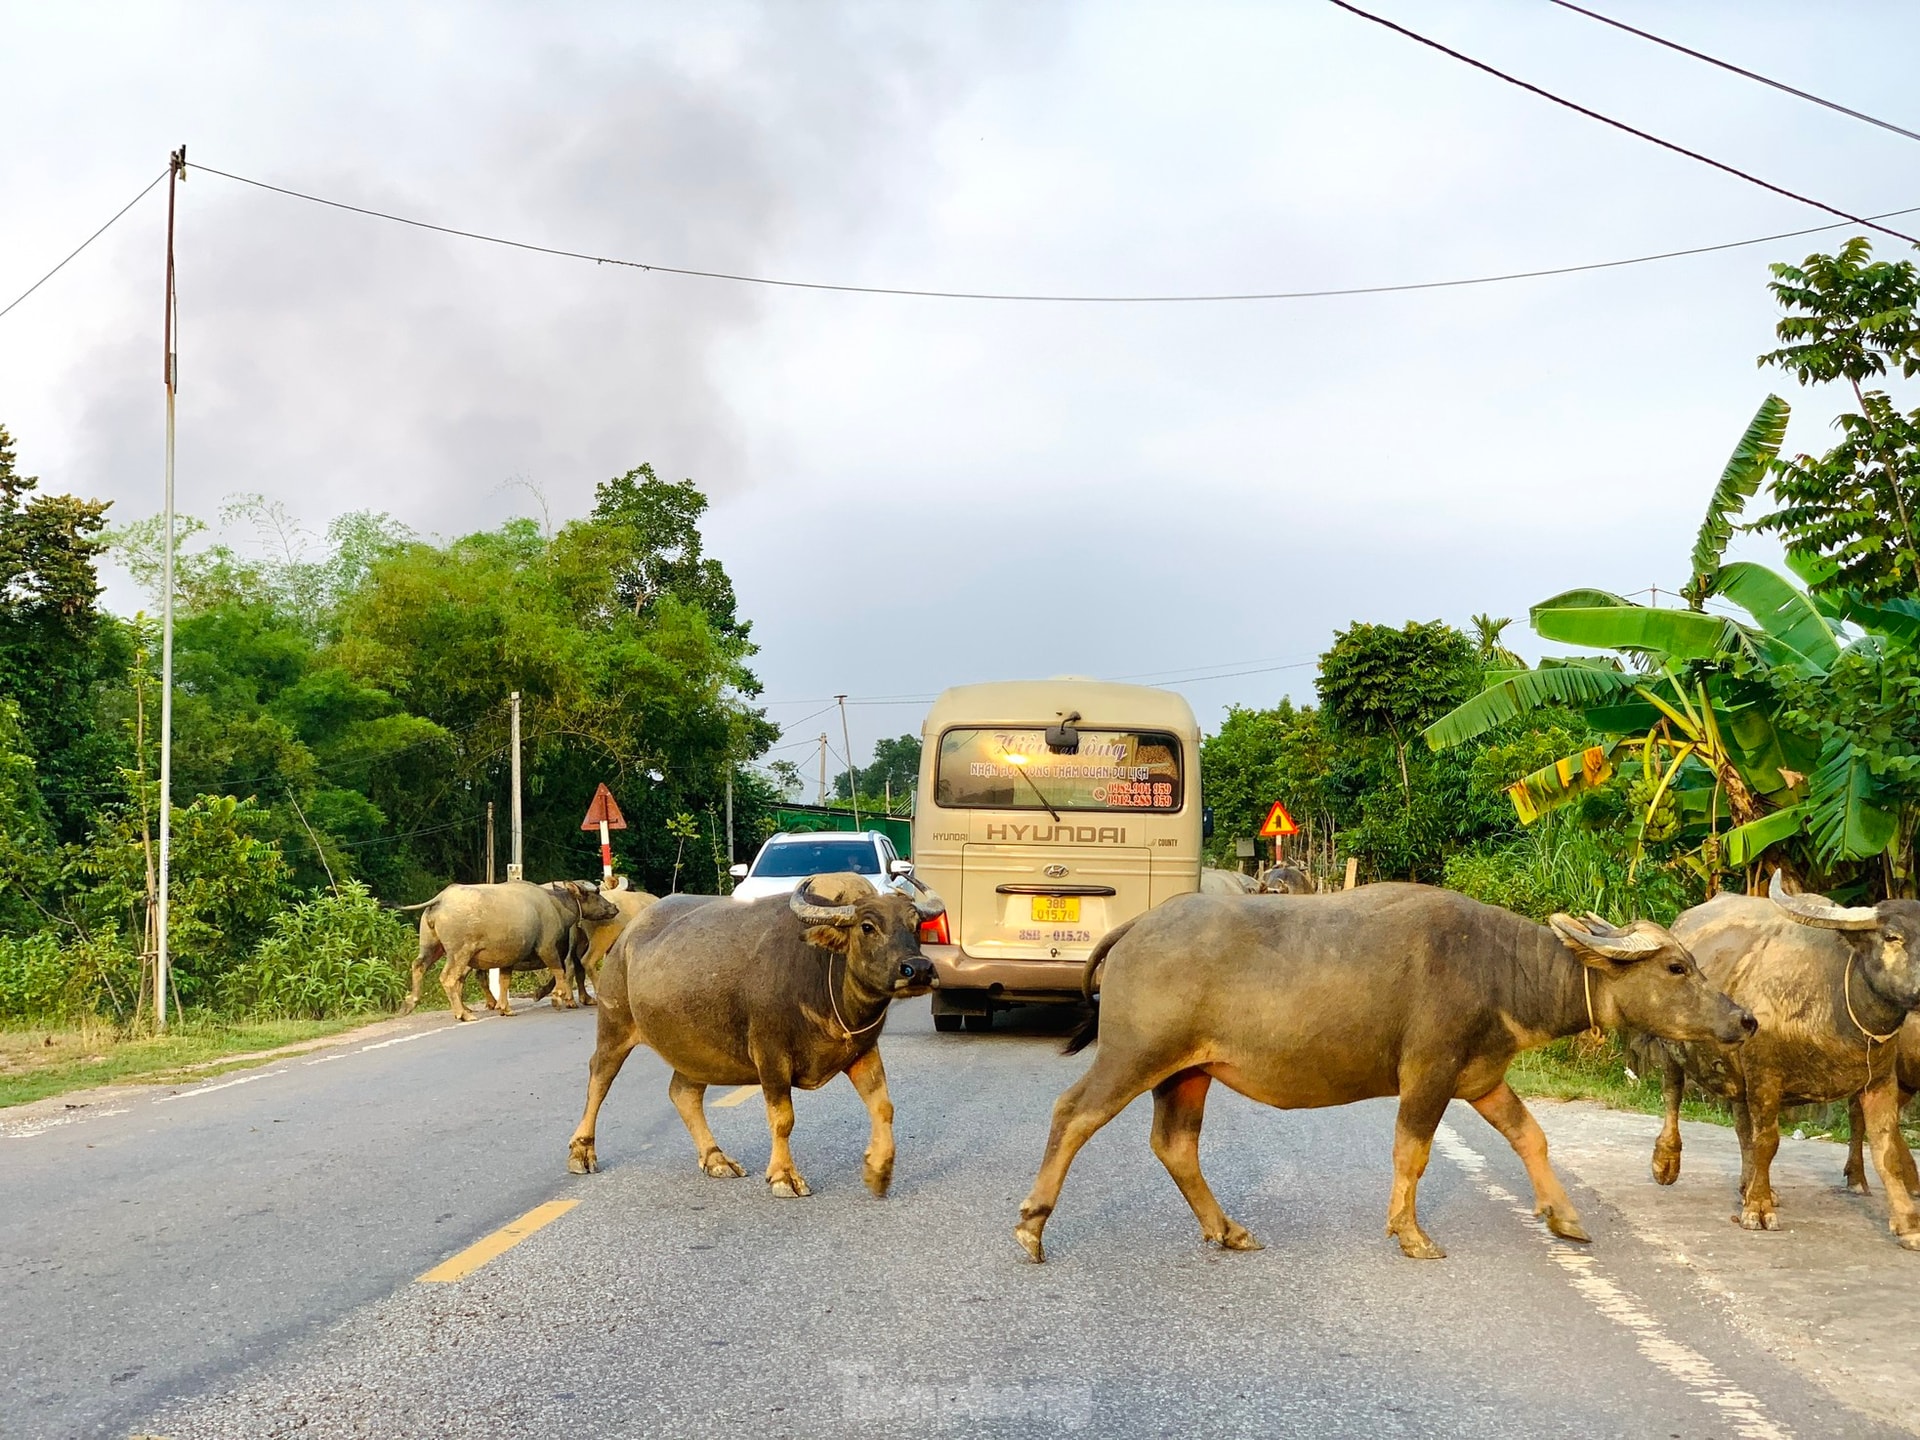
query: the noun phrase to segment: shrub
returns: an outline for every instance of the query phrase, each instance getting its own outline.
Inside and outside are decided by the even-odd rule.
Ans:
[[[223,978],[222,995],[228,1008],[263,1016],[319,1019],[395,1008],[405,996],[416,939],[411,928],[379,905],[363,885],[351,881],[336,895],[323,895],[274,915],[269,932],[248,960]]]
[[[1639,917],[1669,924],[1679,912],[1704,898],[1692,876],[1672,867],[1644,861],[1631,876],[1624,856],[1630,842],[1621,831],[1595,831],[1542,819],[1516,839],[1499,846],[1456,854],[1446,862],[1445,885],[1540,921],[1558,910],[1578,915],[1591,910],[1619,924]]]
[[[117,936],[88,940],[75,940],[64,946],[54,931],[43,931],[20,938],[0,938],[0,1023],[53,1024],[92,1015],[127,1018],[139,989],[139,960]]]

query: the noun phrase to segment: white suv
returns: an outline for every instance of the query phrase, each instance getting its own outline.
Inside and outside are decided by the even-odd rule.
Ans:
[[[731,898],[742,902],[792,892],[803,879],[820,874],[852,872],[865,876],[877,889],[895,887],[912,873],[912,863],[899,857],[889,838],[879,830],[853,833],[835,832],[777,833],[768,839],[750,866],[735,864],[729,872],[736,882]]]

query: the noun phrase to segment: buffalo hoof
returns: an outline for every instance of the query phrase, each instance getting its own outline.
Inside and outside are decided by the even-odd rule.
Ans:
[[[1665,1186],[1675,1184],[1681,1172],[1681,1152],[1678,1145],[1670,1149],[1656,1144],[1653,1154],[1651,1169],[1652,1176],[1657,1183]]]
[[[1858,1196],[1865,1196],[1870,1194],[1870,1186],[1864,1174],[1850,1169],[1845,1173],[1843,1187],[1846,1192]]]
[[[1896,1237],[1901,1248],[1910,1251],[1920,1252],[1920,1233],[1909,1233]]]
[[[889,1192],[892,1178],[892,1166],[889,1165],[883,1169],[867,1166],[863,1168],[863,1181],[871,1193],[878,1198],[885,1198]]]
[[[1041,1235],[1037,1232],[1031,1232],[1023,1225],[1015,1227],[1014,1236],[1032,1262],[1038,1264],[1044,1263],[1045,1259]]]
[[[1403,1252],[1408,1258],[1419,1260],[1437,1260],[1446,1258],[1446,1251],[1421,1231],[1401,1232],[1396,1237]]]
[[[1776,1231],[1779,1227],[1777,1212],[1771,1208],[1762,1209],[1755,1207],[1746,1207],[1734,1219],[1742,1228],[1751,1231]]]
[[[1584,1243],[1591,1243],[1591,1237],[1581,1224],[1577,1216],[1569,1215],[1564,1217],[1551,1209],[1545,1212],[1544,1217],[1547,1227],[1552,1234],[1563,1239]]]
[[[777,1198],[803,1198],[811,1195],[811,1189],[797,1172],[791,1172],[779,1178],[770,1178],[770,1193]]]
[[[699,1165],[703,1173],[712,1178],[743,1178],[746,1173],[743,1167],[717,1148],[705,1155]]]
[[[1250,1232],[1235,1222],[1228,1219],[1225,1230],[1221,1235],[1204,1237],[1212,1244],[1223,1250],[1240,1251],[1259,1251],[1265,1247]]]
[[[582,1175],[596,1172],[598,1168],[596,1151],[591,1141],[574,1141],[570,1146],[568,1169],[570,1173]]]

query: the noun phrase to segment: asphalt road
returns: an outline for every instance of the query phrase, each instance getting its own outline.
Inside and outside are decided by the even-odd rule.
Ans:
[[[440,1024],[73,1113],[73,1122],[0,1137],[0,1436],[210,1437],[987,1434],[1824,1436],[1898,1434],[1846,1409],[1755,1344],[1714,1298],[1566,1174],[1597,1242],[1589,1249],[1551,1240],[1525,1213],[1525,1175],[1505,1144],[1465,1106],[1454,1106],[1422,1190],[1423,1219],[1450,1259],[1410,1262],[1382,1234],[1389,1176],[1391,1103],[1280,1115],[1215,1089],[1202,1160],[1227,1209],[1267,1244],[1258,1254],[1211,1251],[1146,1142],[1149,1103],[1141,1101],[1083,1150],[1048,1232],[1049,1264],[1029,1265],[1009,1234],[1043,1141],[1051,1102],[1086,1062],[1057,1054],[1061,1016],[1031,1011],[994,1035],[935,1035],[922,1000],[898,1008],[883,1044],[898,1111],[899,1164],[892,1197],[875,1201],[858,1179],[866,1118],[849,1084],[797,1097],[796,1155],[815,1196],[775,1201],[758,1178],[768,1143],[758,1098],[710,1111],[718,1138],[751,1174],[730,1182],[701,1176],[652,1056],[634,1056],[602,1114],[598,1176],[565,1174],[566,1139],[579,1107],[592,1016],[543,1009],[457,1028]],[[456,1284],[416,1284],[415,1276],[546,1201],[578,1205]]]

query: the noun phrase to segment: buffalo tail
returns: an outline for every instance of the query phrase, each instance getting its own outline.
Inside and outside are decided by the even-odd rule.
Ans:
[[[1062,1054],[1074,1054],[1094,1043],[1098,1039],[1099,1013],[1097,975],[1114,945],[1128,933],[1139,917],[1135,916],[1107,933],[1095,946],[1084,965],[1081,986],[1083,995],[1089,1007],[1088,1016],[1070,1037]]]

